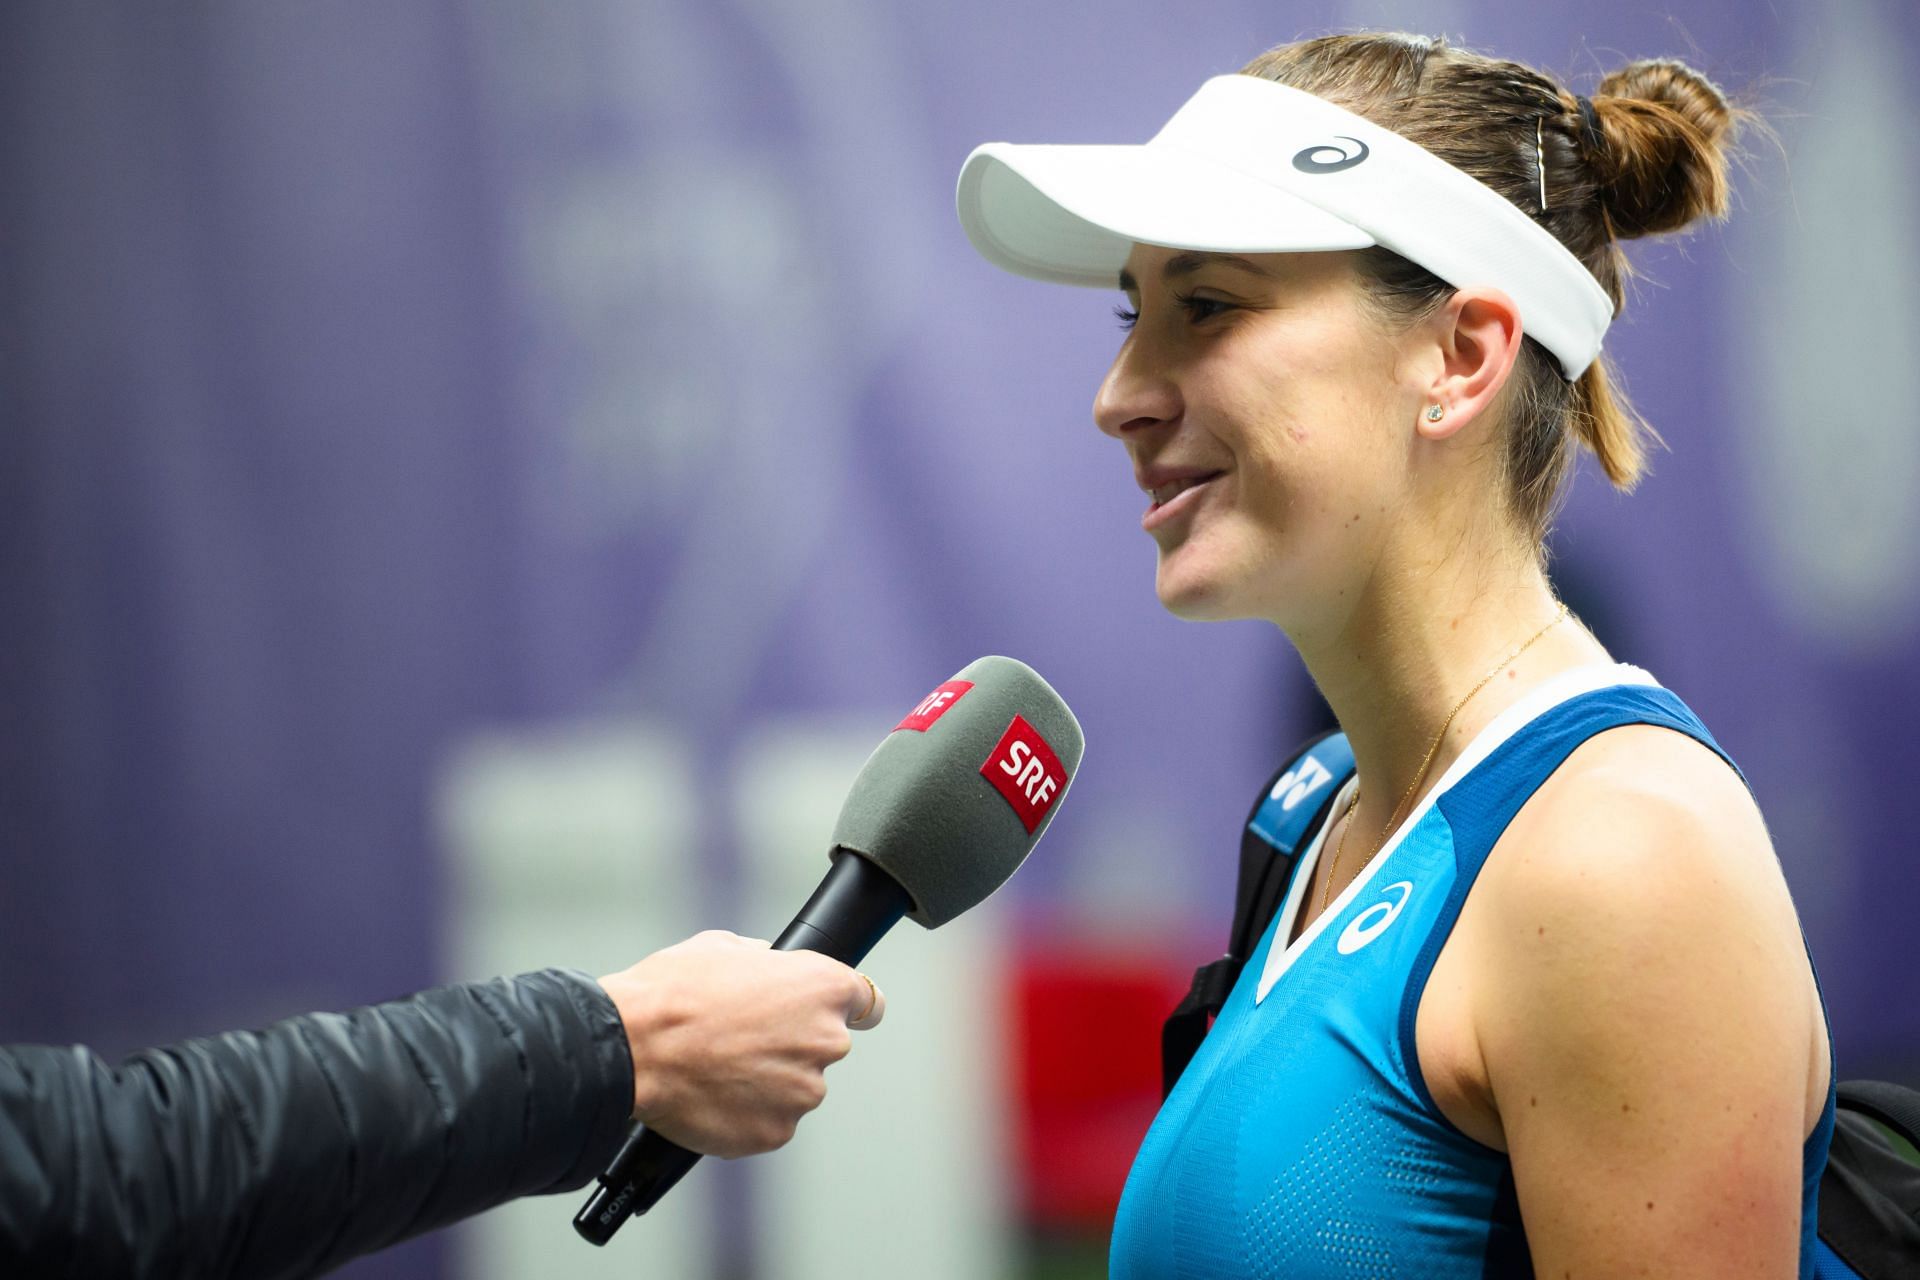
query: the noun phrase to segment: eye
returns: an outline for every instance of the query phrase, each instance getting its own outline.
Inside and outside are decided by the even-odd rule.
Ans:
[[[1233,304],[1210,298],[1200,297],[1190,294],[1175,294],[1176,302],[1186,310],[1193,321],[1198,322],[1206,320],[1233,308]]]
[[[1198,323],[1212,318],[1228,310],[1236,309],[1236,305],[1218,299],[1202,297],[1190,294],[1175,294],[1175,303],[1186,311],[1192,321]],[[1132,330],[1139,318],[1139,310],[1123,305],[1116,305],[1113,312],[1122,329]]]

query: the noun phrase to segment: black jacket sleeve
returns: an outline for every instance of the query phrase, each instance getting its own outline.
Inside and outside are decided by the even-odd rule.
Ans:
[[[623,1137],[633,1098],[631,1057],[619,1016],[603,990],[584,974],[558,969],[440,989],[347,1013],[304,1015],[256,1032],[231,1033],[138,1053],[116,1069],[83,1048],[0,1047],[0,1276],[303,1277],[522,1195],[577,1188],[605,1164]]]

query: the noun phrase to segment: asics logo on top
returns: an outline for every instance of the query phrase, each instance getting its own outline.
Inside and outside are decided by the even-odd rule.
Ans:
[[[1353,144],[1357,151],[1351,151],[1331,143],[1319,144],[1303,149],[1292,158],[1293,167],[1302,172],[1312,174],[1329,174],[1352,168],[1367,159],[1371,151],[1362,140],[1336,134],[1338,141]]]
[[[1314,758],[1308,757],[1293,769],[1286,772],[1277,780],[1270,792],[1269,798],[1279,800],[1284,811],[1291,811],[1308,796],[1331,780],[1332,774]]]
[[[1376,902],[1358,915],[1350,922],[1337,941],[1337,949],[1340,954],[1350,955],[1367,946],[1390,926],[1406,903],[1414,887],[1410,881],[1400,881],[1386,886],[1382,893],[1391,894],[1396,890],[1400,891],[1397,900]]]

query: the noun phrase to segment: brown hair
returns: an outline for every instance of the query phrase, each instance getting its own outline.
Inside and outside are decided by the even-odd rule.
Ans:
[[[1403,34],[1363,33],[1316,38],[1271,49],[1242,69],[1328,99],[1404,136],[1499,192],[1555,235],[1593,273],[1620,311],[1630,270],[1618,241],[1682,228],[1702,217],[1724,218],[1728,203],[1727,164],[1734,132],[1751,114],[1730,104],[1718,87],[1681,61],[1639,60],[1602,78],[1588,107],[1553,79],[1526,66],[1450,46],[1442,39]],[[1646,470],[1647,441],[1660,438],[1615,389],[1604,356],[1570,384],[1555,358],[1529,336],[1510,384],[1504,462],[1512,513],[1542,547],[1577,443],[1586,445],[1616,488],[1631,489]],[[1394,316],[1410,319],[1425,314],[1452,294],[1452,286],[1389,250],[1374,247],[1360,254],[1370,294]],[[1548,208],[1539,207],[1543,167]],[[1545,165],[1536,160],[1536,129]]]

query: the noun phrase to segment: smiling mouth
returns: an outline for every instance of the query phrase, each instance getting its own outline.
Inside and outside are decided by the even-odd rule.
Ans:
[[[1165,505],[1184,492],[1209,482],[1224,473],[1220,471],[1173,481],[1148,490],[1153,507],[1157,508]]]

